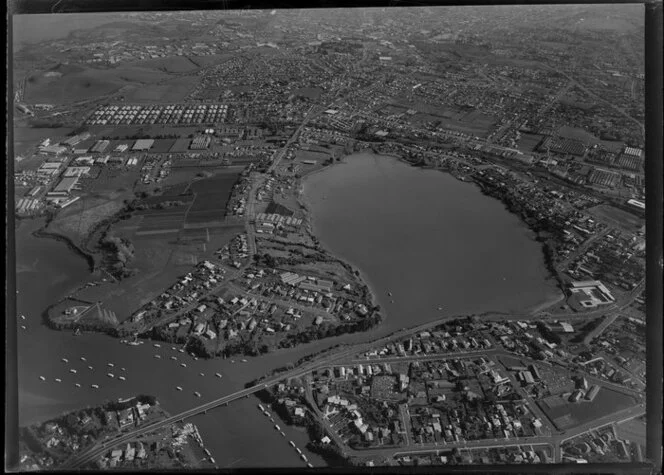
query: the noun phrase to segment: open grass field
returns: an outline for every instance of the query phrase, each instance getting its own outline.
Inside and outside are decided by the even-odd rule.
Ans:
[[[126,82],[108,76],[104,70],[89,69],[85,71],[48,77],[43,74],[37,74],[30,76],[26,82],[25,95],[25,102],[32,103],[65,104],[91,99],[117,92]]]
[[[616,426],[616,432],[620,438],[629,440],[630,442],[634,442],[644,446],[646,445],[646,422],[638,418],[623,423]]]
[[[122,209],[124,205],[122,200],[113,200],[109,201],[105,199],[95,198],[82,198],[60,212],[56,218],[49,224],[47,231],[64,235],[71,238],[76,242],[80,242],[96,224],[108,218]]]
[[[640,230],[645,223],[644,220],[638,218],[630,213],[606,204],[602,204],[589,209],[588,211],[595,216],[609,221],[622,228],[633,232]]]
[[[156,139],[153,145],[149,151],[151,153],[165,153],[169,152],[176,141],[176,139]]]
[[[68,133],[69,133],[74,129],[70,128],[36,128],[19,126],[21,127],[14,127],[14,152],[19,155],[26,152],[30,148],[34,147],[37,143],[49,138],[51,139],[51,143],[56,143],[66,138]]]
[[[196,80],[190,77],[178,77],[161,82],[158,84],[149,84],[137,86],[126,94],[126,98],[128,102],[157,102],[162,103],[183,101],[196,84]]]
[[[224,172],[211,177],[194,181],[188,189],[196,196],[194,202],[187,215],[187,223],[191,223],[213,221],[218,221],[223,219],[225,208],[230,195],[231,190],[237,179],[237,173],[230,172]]]
[[[217,54],[213,55],[195,56],[189,58],[190,61],[202,67],[206,67],[224,62],[229,60],[233,58],[233,54]]]
[[[179,138],[174,142],[169,151],[172,153],[185,152],[189,150],[189,146],[191,142],[191,139],[183,138]]]
[[[125,320],[141,306],[147,303],[173,284],[176,278],[190,271],[192,267],[203,260],[211,258],[216,251],[228,243],[234,237],[242,231],[242,226],[218,228],[207,230],[181,231],[170,233],[139,236],[140,230],[137,225],[143,217],[135,217],[130,220],[113,225],[114,234],[129,239],[134,246],[135,255],[129,266],[138,270],[136,275],[107,286],[95,288],[103,291],[93,300],[103,300],[107,308],[115,312],[120,321]]]
[[[525,153],[534,151],[537,146],[541,140],[543,136],[538,134],[522,133],[517,147],[520,151]]]
[[[631,397],[604,387],[602,387],[596,397],[592,402],[582,399],[576,403],[567,402],[567,400],[557,397],[548,398],[538,403],[545,413],[552,419],[559,429],[567,429],[624,409],[633,405],[637,402]]]
[[[191,72],[201,68],[195,64],[186,56],[170,56],[166,58],[159,58],[144,60],[134,63],[135,65],[143,68],[157,70],[169,73],[178,73]]]

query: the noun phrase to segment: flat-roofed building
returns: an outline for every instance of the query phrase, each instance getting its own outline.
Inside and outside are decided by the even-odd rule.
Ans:
[[[58,145],[48,145],[50,146],[40,147],[39,149],[41,153],[48,154],[59,155],[65,152],[67,149],[66,147]]]
[[[573,296],[583,308],[591,308],[612,303],[615,299],[609,290],[601,281],[592,280],[590,281],[578,281],[570,283],[570,290]]]
[[[597,385],[593,385],[588,391],[585,396],[585,400],[586,399],[592,402],[597,395],[601,387]]]
[[[74,167],[69,167],[65,170],[64,175],[66,177],[79,177],[83,175],[87,175],[90,171],[90,167],[88,166],[76,166]]]
[[[106,150],[110,143],[110,141],[106,140],[100,140],[95,143],[95,144],[90,151],[93,152],[97,153],[101,153]]]
[[[77,175],[76,177],[66,177],[62,179],[54,189],[55,192],[64,192],[69,193],[77,183],[79,179]]]
[[[137,151],[146,151],[150,149],[154,143],[154,140],[150,139],[141,139],[136,141],[132,148],[132,150]]]

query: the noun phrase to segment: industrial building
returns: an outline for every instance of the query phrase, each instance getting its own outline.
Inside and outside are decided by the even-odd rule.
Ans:
[[[142,139],[136,141],[132,148],[133,151],[147,151],[151,148],[154,143],[154,140],[150,139]]]
[[[91,152],[100,153],[106,150],[110,143],[108,140],[100,140],[98,141],[97,141],[93,147],[92,146]]]
[[[54,189],[56,193],[64,192],[69,193],[77,183],[79,179],[77,175],[76,177],[66,177],[62,179]]]
[[[79,177],[83,175],[87,175],[90,171],[90,167],[88,166],[77,166],[75,167],[69,167],[65,170],[64,175],[64,177]]]
[[[194,139],[190,145],[190,149],[195,150],[199,150],[206,149],[209,145],[211,141],[210,137],[208,136],[199,136],[195,138]]]

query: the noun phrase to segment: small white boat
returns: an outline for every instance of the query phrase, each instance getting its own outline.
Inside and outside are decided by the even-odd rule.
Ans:
[[[87,361],[85,357],[80,357],[80,360],[84,362],[86,362]]]
[[[55,381],[59,383],[63,381],[59,378],[55,378]]]
[[[177,360],[177,357],[173,356],[171,356],[170,359],[173,360]]]
[[[264,411],[264,408],[259,402],[258,407],[261,411]]]
[[[275,424],[274,428],[279,431],[281,430],[279,426],[276,424]]]
[[[296,452],[297,450],[298,454],[302,454],[302,452],[297,446],[296,448]]]
[[[114,365],[115,364],[111,363],[106,364],[110,367],[114,367]]]
[[[22,325],[21,324],[21,329],[26,330],[27,329],[26,326]]]
[[[312,464],[311,463],[307,463],[307,467],[310,468],[314,468]]]
[[[176,386],[176,390],[181,391],[182,391],[183,388],[179,386]]]
[[[95,389],[99,389],[99,386],[96,384],[92,384],[91,387]]]
[[[392,294],[389,290],[388,292],[388,296],[390,296],[391,298]]]
[[[70,361],[66,358],[62,358],[61,361],[65,363],[67,363]]]
[[[285,433],[282,431],[280,431],[280,434],[284,437],[285,437]]]
[[[171,347],[171,350],[175,351],[176,349],[176,347]]]
[[[156,343],[152,345],[155,346],[153,347],[160,348],[161,346],[161,345]]]
[[[46,378],[42,376],[39,376],[39,379],[42,381],[46,381]]]
[[[201,396],[202,395],[198,392],[194,392],[194,394],[195,396],[200,398]]]
[[[119,376],[118,379],[122,381],[124,381],[127,379],[123,376]]]
[[[219,373],[215,373],[215,376],[219,378],[220,378],[223,376]]]
[[[307,458],[305,454],[302,454],[300,455],[302,460],[306,462],[308,462]]]
[[[231,363],[235,363],[235,360],[231,360]]]
[[[273,417],[270,417],[270,421],[274,423],[275,421]]]
[[[205,376],[204,373],[200,372],[202,373],[199,373],[200,376]]]
[[[294,442],[293,441],[289,441],[289,444],[293,447],[295,448],[296,446]]]
[[[75,383],[75,387],[79,388],[82,386],[78,383]]]
[[[123,367],[122,366],[121,371],[125,371],[127,370]]]
[[[25,315],[21,314],[23,315],[20,315],[20,318],[24,320],[26,319]]]
[[[112,373],[107,373],[107,376],[111,378],[113,378],[116,376]]]
[[[180,363],[180,364],[181,367],[185,367],[186,369],[186,364],[184,363]]]
[[[159,359],[161,359],[161,356],[157,354],[156,355],[155,353],[154,358]]]
[[[92,366],[88,366],[88,369],[93,370],[93,367]]]
[[[211,463],[215,463],[215,459],[212,457],[209,458],[209,459]]]
[[[245,363],[248,361],[246,359],[242,359],[241,362]]]
[[[197,357],[193,357],[194,361],[198,361],[198,358]]]
[[[182,349],[177,350],[181,353],[184,353],[184,350]]]
[[[75,369],[70,369],[70,371],[69,369],[70,373],[76,374],[77,372],[77,370]]]

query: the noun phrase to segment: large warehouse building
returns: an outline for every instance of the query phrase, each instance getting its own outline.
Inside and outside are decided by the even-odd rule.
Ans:
[[[62,179],[54,189],[55,192],[65,192],[69,193],[78,181],[79,177],[75,176],[76,177],[66,177]]]

